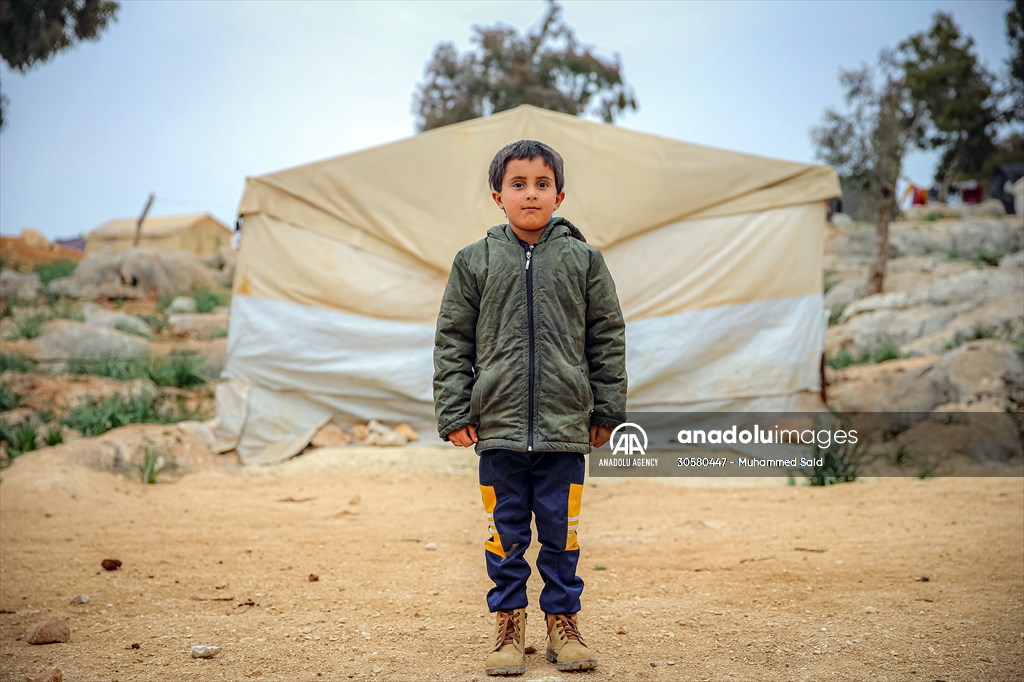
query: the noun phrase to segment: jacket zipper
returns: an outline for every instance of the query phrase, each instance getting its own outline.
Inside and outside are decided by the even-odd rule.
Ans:
[[[526,280],[526,288],[528,313],[528,434],[527,451],[532,451],[533,447],[535,379],[534,381],[535,352],[533,303],[532,288],[532,273],[530,268],[532,253],[535,245],[530,245],[526,251],[526,262],[525,266]]]

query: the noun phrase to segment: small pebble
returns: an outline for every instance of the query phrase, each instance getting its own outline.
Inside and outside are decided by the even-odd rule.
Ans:
[[[426,544],[425,547],[426,550],[432,551],[437,549],[437,547],[436,543],[431,542]]]
[[[311,572],[308,577],[309,582],[315,582],[319,581],[319,576],[316,574],[312,574]]]
[[[216,646],[198,645],[192,645],[190,653],[193,658],[198,658],[208,659],[213,657],[220,653],[221,648]]]
[[[105,559],[100,563],[105,570],[110,571],[119,570],[122,565],[121,561],[117,559]]]
[[[872,606],[866,606],[864,609],[865,613],[869,613],[870,614],[875,613],[877,612],[877,608]]]
[[[72,597],[69,600],[69,604],[74,605],[85,604],[89,603],[90,599],[89,596],[83,593]]]

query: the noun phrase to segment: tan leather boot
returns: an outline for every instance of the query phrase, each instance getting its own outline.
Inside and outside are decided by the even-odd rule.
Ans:
[[[597,667],[598,661],[593,656],[583,641],[576,624],[576,614],[546,614],[548,636],[546,654],[548,661],[555,663],[558,671],[587,670]]]
[[[526,672],[524,649],[524,642],[526,619],[525,609],[517,609],[512,611],[496,611],[497,620],[495,645],[485,662],[486,671],[487,675],[520,675]]]

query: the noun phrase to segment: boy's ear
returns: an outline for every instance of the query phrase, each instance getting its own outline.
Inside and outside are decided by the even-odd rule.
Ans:
[[[504,208],[502,202],[500,193],[496,191],[492,191],[492,197],[496,204],[500,209],[504,211]]]
[[[555,199],[554,208],[557,209],[564,202],[565,196],[565,192],[563,191],[557,195]]]

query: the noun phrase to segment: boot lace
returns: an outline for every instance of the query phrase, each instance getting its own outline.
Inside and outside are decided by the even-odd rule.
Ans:
[[[496,647],[499,648],[507,644],[519,643],[521,637],[520,624],[513,611],[499,612],[501,618],[501,622],[498,631]]]
[[[585,645],[578,629],[574,618],[568,614],[555,614],[554,618],[556,626],[567,640],[575,640]]]

